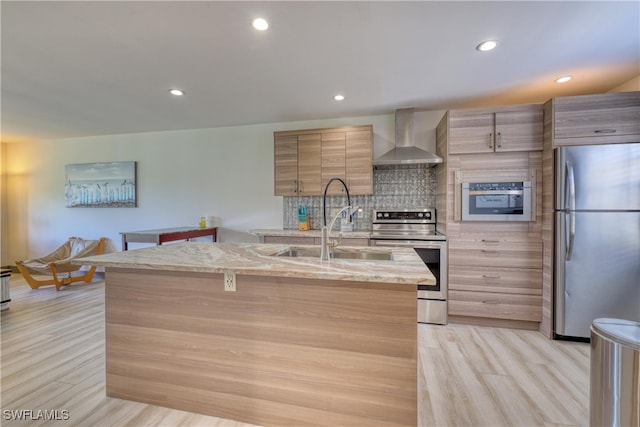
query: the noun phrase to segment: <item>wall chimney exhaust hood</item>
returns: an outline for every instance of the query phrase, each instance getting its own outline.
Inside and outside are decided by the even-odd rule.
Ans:
[[[413,132],[414,108],[406,108],[404,109],[399,109],[395,111],[395,147],[391,150],[373,161],[374,165],[422,164],[426,164],[432,167],[444,161],[441,157],[433,153],[426,151],[415,146],[413,140]]]

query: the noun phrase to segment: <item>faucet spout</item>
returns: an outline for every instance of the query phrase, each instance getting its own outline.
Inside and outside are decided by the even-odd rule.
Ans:
[[[321,236],[322,240],[321,245],[321,252],[320,257],[321,261],[329,261],[331,257],[331,248],[339,245],[341,240],[341,233],[337,241],[331,241],[329,238],[331,231],[337,219],[341,216],[344,211],[350,212],[352,208],[351,206],[346,206],[341,209],[333,218],[330,223],[329,227],[323,226],[321,230]]]
[[[338,177],[332,177],[327,183],[324,190],[323,201],[323,224],[326,228],[327,224],[326,211],[326,202],[327,192],[330,185],[333,181],[339,181],[345,189],[347,197],[347,205],[351,207],[351,201],[348,187],[344,180]]]

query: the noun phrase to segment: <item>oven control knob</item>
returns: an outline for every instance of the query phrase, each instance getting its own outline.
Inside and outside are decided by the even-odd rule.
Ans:
[[[424,214],[420,212],[419,214],[418,212],[418,217],[421,218],[425,215]]]
[[[384,213],[384,217],[387,218],[389,217],[389,213]]]

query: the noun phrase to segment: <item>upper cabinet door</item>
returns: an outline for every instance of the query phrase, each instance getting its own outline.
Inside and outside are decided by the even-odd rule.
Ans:
[[[543,150],[543,104],[531,104],[511,107],[497,111],[455,110],[449,112],[449,154],[475,154],[496,152],[531,151]]]
[[[297,195],[298,185],[298,136],[275,136],[274,138],[274,193],[278,196],[292,196]]]
[[[553,127],[554,145],[569,145],[600,144],[626,142],[636,142],[640,132],[640,91],[564,97],[553,98]]]
[[[346,177],[350,192],[354,195],[368,195],[373,194],[373,133],[372,126],[366,126],[365,129],[349,131],[346,132]]]
[[[449,118],[449,129],[450,133],[449,142],[449,154],[462,154],[485,153],[494,152],[495,132],[494,122],[495,118],[493,113],[467,113],[463,111],[450,111]]]
[[[318,195],[322,192],[321,181],[322,138],[320,133],[314,133],[310,134],[304,134],[298,135],[298,195],[305,196]]]
[[[337,177],[346,180],[346,132],[342,131],[327,131],[322,133],[322,170],[321,174],[322,178],[322,183],[321,188],[323,192],[328,181],[332,178]],[[339,182],[334,181],[328,189],[326,194],[335,195],[345,194],[344,188]]]
[[[521,151],[533,151],[542,150],[543,146],[543,104],[534,104],[518,110],[501,112],[495,114],[495,152]]]

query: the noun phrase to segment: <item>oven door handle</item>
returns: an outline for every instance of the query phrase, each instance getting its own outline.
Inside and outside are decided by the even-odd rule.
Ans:
[[[396,247],[423,248],[429,248],[440,247],[443,241],[435,241],[431,242],[421,241],[391,241],[371,240],[374,246]]]
[[[477,190],[472,190],[474,191],[469,191],[469,195],[494,195],[498,196],[511,195],[522,195],[524,194],[524,190],[489,190],[485,191]]]

